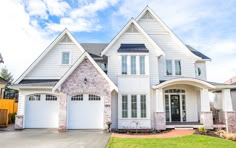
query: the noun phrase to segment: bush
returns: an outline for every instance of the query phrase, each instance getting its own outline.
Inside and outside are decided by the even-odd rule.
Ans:
[[[11,124],[15,123],[15,119],[16,113],[12,113],[8,115],[8,123]]]
[[[198,130],[199,133],[202,134],[206,134],[207,133],[207,129],[204,127],[199,127]]]

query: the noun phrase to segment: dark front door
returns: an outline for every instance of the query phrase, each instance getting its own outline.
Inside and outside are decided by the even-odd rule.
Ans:
[[[172,122],[176,121],[180,121],[180,99],[179,95],[171,95],[171,114]]]

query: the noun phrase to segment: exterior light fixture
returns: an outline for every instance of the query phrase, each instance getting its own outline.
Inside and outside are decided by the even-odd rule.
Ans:
[[[88,80],[87,79],[85,76],[84,80],[84,84],[86,84]]]

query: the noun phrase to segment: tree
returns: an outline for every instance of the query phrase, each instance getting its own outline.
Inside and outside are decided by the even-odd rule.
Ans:
[[[8,70],[6,67],[4,67],[1,69],[0,76],[8,82],[8,84],[12,84],[13,80],[13,76],[12,75]]]

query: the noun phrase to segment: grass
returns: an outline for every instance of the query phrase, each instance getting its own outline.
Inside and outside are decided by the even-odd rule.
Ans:
[[[106,148],[160,148],[167,148],[165,147],[172,148],[236,148],[236,142],[218,138],[208,136],[200,135],[192,135],[188,136],[174,138],[160,139],[159,138],[153,139],[145,139],[119,138],[111,137],[111,138]]]

